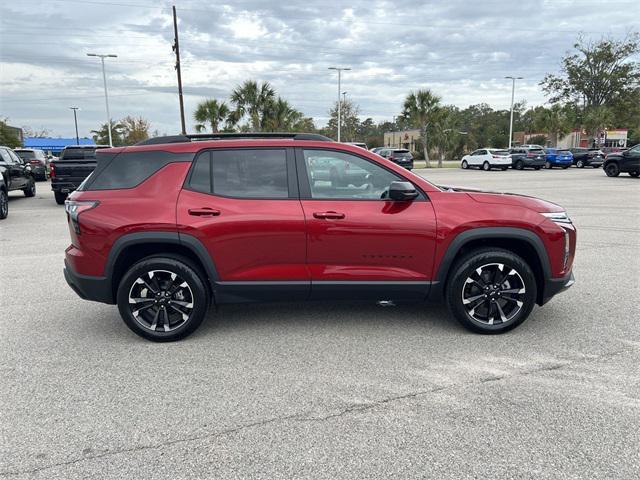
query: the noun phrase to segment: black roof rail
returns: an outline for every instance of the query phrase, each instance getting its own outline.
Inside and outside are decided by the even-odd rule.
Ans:
[[[219,133],[197,134],[178,135],[155,137],[137,143],[136,145],[150,145],[172,143],[184,143],[193,141],[242,139],[249,139],[253,138],[260,139],[266,139],[289,138],[295,140],[324,141],[334,141],[325,136],[319,134],[305,133],[283,133],[261,132],[248,132],[246,133]]]

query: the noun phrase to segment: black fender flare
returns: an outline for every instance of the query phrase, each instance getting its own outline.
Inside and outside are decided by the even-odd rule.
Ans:
[[[551,278],[551,267],[549,258],[546,249],[542,240],[537,234],[527,229],[515,227],[482,227],[464,231],[458,234],[449,245],[440,263],[436,278],[439,289],[443,289],[450,269],[462,247],[472,241],[480,239],[514,239],[527,242],[535,251],[540,261],[543,275],[543,282]]]
[[[124,249],[130,246],[138,244],[161,243],[178,245],[188,248],[199,260],[209,279],[212,290],[215,288],[215,284],[219,279],[218,272],[212,259],[202,242],[192,235],[176,232],[154,231],[125,234],[115,241],[110,250],[107,258],[105,270],[105,276],[111,283],[113,274],[113,270],[117,260]]]

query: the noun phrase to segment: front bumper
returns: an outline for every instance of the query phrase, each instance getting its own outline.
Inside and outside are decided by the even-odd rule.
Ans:
[[[543,305],[556,295],[568,289],[575,283],[575,279],[574,275],[571,270],[565,277],[557,279],[553,278],[549,279],[545,281],[544,289],[542,293],[541,300],[538,304]]]
[[[114,304],[115,302],[110,282],[106,277],[99,277],[83,275],[74,272],[65,259],[65,266],[63,270],[64,276],[67,283],[82,299],[100,302],[110,304]]]

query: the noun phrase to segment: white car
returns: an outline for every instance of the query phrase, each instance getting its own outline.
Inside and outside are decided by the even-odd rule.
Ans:
[[[481,168],[486,171],[490,170],[492,168],[499,168],[506,171],[512,163],[511,157],[508,150],[502,149],[485,148],[483,149],[479,149],[463,157],[461,161],[461,168],[466,169],[473,167]]]

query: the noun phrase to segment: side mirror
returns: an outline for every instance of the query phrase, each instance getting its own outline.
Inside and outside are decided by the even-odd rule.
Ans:
[[[411,182],[394,181],[389,185],[388,195],[390,199],[400,201],[410,201],[418,197],[419,193]]]

